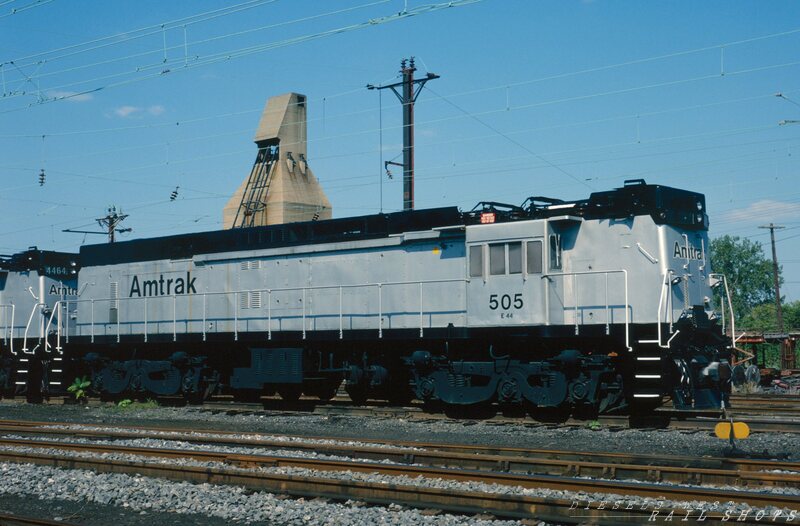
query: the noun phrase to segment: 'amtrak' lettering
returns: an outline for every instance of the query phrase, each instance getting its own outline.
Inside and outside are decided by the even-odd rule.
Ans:
[[[177,278],[164,278],[163,273],[158,279],[146,280],[140,281],[138,276],[133,276],[129,297],[138,297],[159,296],[176,294],[189,294],[196,293],[195,285],[196,277],[191,277],[190,272],[187,271],[185,279],[183,277]]]
[[[48,295],[59,296],[63,295],[68,296],[73,295],[77,295],[77,289],[66,285],[58,285],[52,284]]]
[[[703,254],[701,250],[691,245],[683,245],[676,241],[674,245],[673,258],[680,259],[698,260],[699,261],[703,260]]]

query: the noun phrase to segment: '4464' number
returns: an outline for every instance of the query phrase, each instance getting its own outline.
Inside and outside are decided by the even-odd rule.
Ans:
[[[522,293],[517,293],[512,296],[508,294],[498,295],[500,294],[491,294],[489,297],[489,306],[491,310],[496,310],[500,308],[503,310],[508,310],[512,308],[517,309],[521,309],[524,305]]]

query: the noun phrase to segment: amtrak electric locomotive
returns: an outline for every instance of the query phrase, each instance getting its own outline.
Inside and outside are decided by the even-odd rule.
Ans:
[[[342,383],[355,403],[374,398],[400,403],[413,398],[450,405],[493,403],[598,411],[631,405],[642,411],[669,396],[677,408],[718,408],[729,392],[731,342],[719,320],[732,318],[713,313],[712,289],[725,281],[709,268],[706,204],[701,194],[632,180],[620,188],[570,202],[532,196],[519,207],[486,201],[468,212],[445,208],[180,235],[82,247],[79,255],[30,250],[0,262],[0,324],[2,351],[0,386],[8,394],[25,392],[31,399],[62,391],[77,375],[91,375],[92,391],[109,398],[182,394],[196,401],[220,390],[245,399],[276,392],[289,401],[303,394],[330,399]]]

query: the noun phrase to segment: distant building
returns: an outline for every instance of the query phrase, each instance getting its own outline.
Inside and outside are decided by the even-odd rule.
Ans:
[[[251,172],[234,194],[223,209],[223,227],[227,229],[239,227],[260,226],[321,219],[329,219],[332,215],[332,207],[307,162],[307,104],[305,95],[289,93],[269,98],[265,107],[255,137],[255,142],[258,147],[257,157]]]

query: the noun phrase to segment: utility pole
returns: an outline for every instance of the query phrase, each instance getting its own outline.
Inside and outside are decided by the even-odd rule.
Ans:
[[[402,76],[402,81],[393,84],[382,86],[367,85],[367,89],[391,89],[399,99],[403,107],[403,211],[414,210],[414,104],[424,85],[430,80],[437,79],[438,75],[428,72],[424,78],[413,79],[416,69],[413,55],[409,60],[402,59],[400,72]],[[402,87],[402,92],[398,92],[398,87]]]
[[[129,216],[118,211],[115,206],[110,206],[107,211],[107,215],[101,218],[97,218],[96,221],[100,226],[105,228],[105,231],[100,232],[71,229],[64,229],[63,232],[107,235],[110,243],[114,243],[115,241],[116,233],[132,232],[132,228],[118,228],[119,224]]]
[[[128,214],[118,213],[115,206],[108,207],[108,213],[105,217],[96,219],[99,225],[107,228],[107,234],[109,239],[109,243],[115,242],[115,233],[119,232],[120,233],[129,232],[133,230],[130,228],[116,228],[122,221],[128,217]]]
[[[782,229],[786,227],[780,226],[770,223],[769,225],[761,226],[758,228],[770,230],[773,265],[773,276],[775,292],[776,311],[778,332],[782,335],[784,331],[782,311],[780,295],[778,269],[778,265],[776,252],[775,239],[774,233],[775,229]]]
[[[773,265],[773,276],[775,293],[777,328],[781,342],[781,369],[793,369],[795,365],[794,347],[791,343],[789,338],[785,335],[783,321],[780,292],[779,286],[778,265],[776,251],[774,231],[786,227],[772,224],[758,227],[770,230]]]

